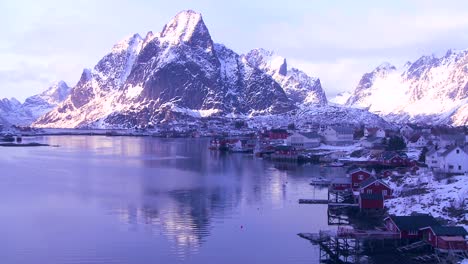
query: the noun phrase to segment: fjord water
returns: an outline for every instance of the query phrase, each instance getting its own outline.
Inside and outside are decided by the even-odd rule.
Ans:
[[[91,136],[55,136],[31,138],[25,140],[48,143],[59,147],[18,148],[0,148],[0,235],[0,264],[67,263],[296,263],[317,263],[319,250],[308,242],[298,237],[297,233],[328,229],[326,207],[322,205],[298,205],[298,198],[324,197],[325,190],[315,190],[309,184],[311,178],[320,175],[334,176],[343,173],[338,169],[278,164],[243,154],[224,154],[208,150],[209,141],[205,139],[169,139]]]

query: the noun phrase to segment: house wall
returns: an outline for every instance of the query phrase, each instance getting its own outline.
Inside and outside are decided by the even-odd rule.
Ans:
[[[434,233],[433,233],[431,229],[425,229],[421,231],[422,235],[424,241],[428,242],[431,246],[436,247],[437,243],[437,238]]]
[[[383,209],[384,207],[384,201],[382,200],[373,200],[363,199],[359,198],[359,201],[360,209]]]
[[[389,198],[392,194],[392,190],[386,186],[378,182],[374,182],[374,183],[362,189],[361,188],[361,193],[368,194],[380,194],[384,195],[384,198]],[[386,194],[384,194],[384,191],[386,191]]]
[[[371,177],[371,174],[367,172],[362,171],[358,171],[351,174],[352,184],[353,189],[359,188],[359,184],[364,181]],[[362,176],[361,180],[360,177],[360,176]]]
[[[335,190],[341,191],[351,189],[351,184],[346,184],[343,183],[339,184],[332,184],[332,189]]]
[[[437,152],[430,155],[426,155],[426,159],[425,163],[428,167],[432,169],[440,167],[438,154]]]
[[[452,152],[448,154],[444,157],[440,157],[439,167],[443,172],[452,173],[463,173],[468,171],[468,154],[466,154],[461,148],[457,148],[452,151]]]
[[[387,229],[388,230],[394,232],[399,232],[399,231],[397,227],[393,222],[391,219],[386,219],[385,222],[385,226]]]
[[[442,238],[441,237],[437,237],[437,244],[436,248],[444,250],[468,250],[467,242],[459,241],[446,241]]]

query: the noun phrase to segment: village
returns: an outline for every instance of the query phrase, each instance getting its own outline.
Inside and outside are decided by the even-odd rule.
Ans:
[[[218,151],[252,153],[256,156],[276,162],[315,163],[321,166],[342,167],[346,168],[346,176],[330,179],[323,177],[314,177],[311,182],[312,188],[327,188],[329,197],[318,199],[303,198],[298,203],[307,204],[328,204],[328,224],[340,226],[334,232],[324,231],[315,234],[301,233],[300,236],[318,245],[323,252],[322,257],[335,263],[360,263],[362,251],[359,247],[364,242],[383,240],[393,241],[390,245],[403,260],[409,258],[416,263],[456,263],[468,257],[468,244],[466,227],[468,226],[468,136],[465,128],[435,127],[423,127],[407,124],[393,130],[374,127],[357,128],[342,126],[319,127],[314,130],[298,131],[292,128],[263,130],[256,134],[250,134],[239,137],[214,137],[210,149]],[[361,228],[362,222],[373,222],[374,226]]]

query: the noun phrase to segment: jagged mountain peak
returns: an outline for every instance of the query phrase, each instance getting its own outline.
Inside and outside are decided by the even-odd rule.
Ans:
[[[137,33],[126,37],[114,45],[111,51],[113,53],[119,53],[127,51],[130,47],[134,45],[143,40],[141,36]]]
[[[247,62],[252,66],[268,72],[271,75],[280,74],[278,75],[286,76],[288,71],[287,62],[285,58],[276,54],[275,52],[266,50],[262,48],[258,48],[252,50],[245,55]]]
[[[366,107],[372,112],[380,114],[391,121],[400,122],[419,122],[439,124],[465,125],[468,115],[464,107],[468,101],[468,50],[460,51],[448,50],[444,56],[438,57],[433,54],[422,56],[412,63],[408,62],[398,71],[376,71],[364,74],[361,80],[346,104],[351,106]]]
[[[174,45],[181,43],[199,42],[196,44],[201,44],[201,39],[212,43],[211,38],[207,27],[204,22],[201,14],[195,11],[191,10],[185,10],[180,12],[164,26],[160,34],[160,38],[162,42],[168,42]]]
[[[65,100],[67,96],[68,96],[70,91],[70,88],[63,80],[52,83],[48,89],[39,95],[46,97],[45,96],[49,97],[58,102],[61,101]]]
[[[373,71],[380,72],[388,72],[396,70],[396,67],[390,63],[389,62],[385,62],[381,64]]]

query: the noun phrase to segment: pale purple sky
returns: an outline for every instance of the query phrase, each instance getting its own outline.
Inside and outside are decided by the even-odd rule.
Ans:
[[[91,68],[112,48],[113,44],[128,35],[138,33],[143,36],[150,30],[157,32],[179,11],[189,9],[201,12],[215,42],[224,44],[239,53],[246,53],[251,49],[260,47],[274,51],[287,58],[289,64],[305,71],[312,76],[319,77],[327,94],[332,96],[341,91],[354,89],[362,74],[371,70],[384,61],[400,66],[408,60],[413,61],[422,55],[443,54],[449,49],[468,49],[468,1],[458,0],[433,1],[429,0],[367,1],[315,1],[307,0],[285,1],[248,0],[232,1],[200,0],[195,1],[117,0],[1,0],[0,5],[0,37],[0,97],[15,97],[22,100],[45,89],[54,81],[64,80],[71,86],[75,86],[83,68]]]

